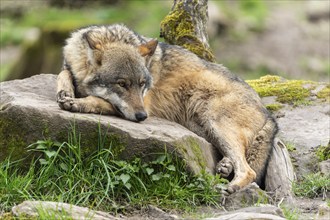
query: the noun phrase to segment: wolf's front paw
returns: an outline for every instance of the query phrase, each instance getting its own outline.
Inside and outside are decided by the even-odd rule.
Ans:
[[[74,94],[71,92],[63,90],[61,90],[57,93],[56,98],[56,99],[58,103],[62,102],[66,102],[68,100],[66,99],[70,99],[74,98]]]
[[[225,177],[225,178],[229,176],[232,173],[233,169],[233,165],[230,159],[226,157],[225,157],[219,162],[218,163],[216,167],[216,173],[221,175],[221,177]]]
[[[78,104],[74,102],[76,101],[75,100],[74,98],[66,97],[64,98],[63,98],[59,100],[58,99],[58,104],[61,109],[73,112],[80,112],[80,108]]]

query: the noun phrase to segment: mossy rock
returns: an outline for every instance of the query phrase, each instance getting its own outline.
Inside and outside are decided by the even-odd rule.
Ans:
[[[329,84],[316,82],[305,80],[288,80],[276,75],[268,75],[255,80],[249,80],[245,81],[259,94],[260,97],[276,96],[276,102],[265,107],[272,111],[276,111],[282,108],[283,104],[295,106],[306,105],[310,105],[316,102],[329,101],[330,93]],[[315,94],[314,90],[320,86],[322,86],[325,88]]]

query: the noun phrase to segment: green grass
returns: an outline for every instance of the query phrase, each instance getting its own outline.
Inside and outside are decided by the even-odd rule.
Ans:
[[[215,189],[217,185],[225,183],[220,177],[204,173],[194,176],[185,171],[185,166],[180,159],[176,158],[165,152],[157,155],[153,161],[145,162],[138,158],[131,161],[118,160],[113,155],[111,150],[112,146],[103,146],[104,141],[101,135],[98,149],[93,153],[84,157],[81,151],[79,135],[71,134],[68,142],[58,143],[48,140],[38,141],[28,147],[30,151],[38,152],[41,156],[32,162],[29,169],[24,171],[19,169],[21,161],[12,161],[8,158],[0,164],[0,210],[9,211],[11,207],[25,200],[42,200],[63,202],[110,212],[125,212],[126,207],[140,207],[148,204],[152,204],[165,209],[176,209],[188,212],[193,211],[195,207],[203,204],[217,206],[220,196],[219,192]]]
[[[298,220],[300,219],[299,215],[301,214],[297,209],[290,207],[282,205],[281,204],[281,208],[285,217],[285,219],[290,220]]]
[[[330,176],[324,175],[318,172],[319,173],[314,173],[304,176],[301,180],[293,182],[293,191],[296,196],[312,198],[321,197],[325,195],[326,195],[326,193],[330,191]]]
[[[318,158],[318,159],[320,162],[323,161],[330,159],[330,141],[327,146],[319,146],[316,151],[316,155]]]

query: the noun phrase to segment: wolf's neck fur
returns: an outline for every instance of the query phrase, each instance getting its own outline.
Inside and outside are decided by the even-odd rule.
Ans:
[[[150,71],[153,77],[153,81],[155,85],[161,78],[166,77],[170,77],[169,75],[175,74],[177,75],[188,74],[191,72],[204,70],[206,63],[202,61],[198,56],[191,52],[185,49],[175,45],[171,45],[164,43],[160,42],[158,45],[154,54],[147,63],[147,66]],[[190,65],[185,65],[189,60]],[[174,59],[177,62],[173,62]]]

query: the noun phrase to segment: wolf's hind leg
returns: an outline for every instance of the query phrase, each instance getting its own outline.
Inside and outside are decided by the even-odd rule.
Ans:
[[[72,75],[69,70],[63,69],[59,74],[57,78],[57,101],[62,109],[61,103],[62,103],[68,98],[75,98],[74,91],[74,87],[73,82]]]
[[[207,124],[209,127],[209,131],[213,132],[209,133],[212,144],[217,147],[220,152],[226,158],[227,165],[231,163],[235,175],[233,179],[228,186],[227,192],[232,193],[255,181],[256,177],[255,171],[251,168],[247,162],[246,157],[246,147],[243,140],[244,134],[242,130],[232,124],[231,128],[224,126],[229,123],[218,123],[220,122],[210,120]]]

